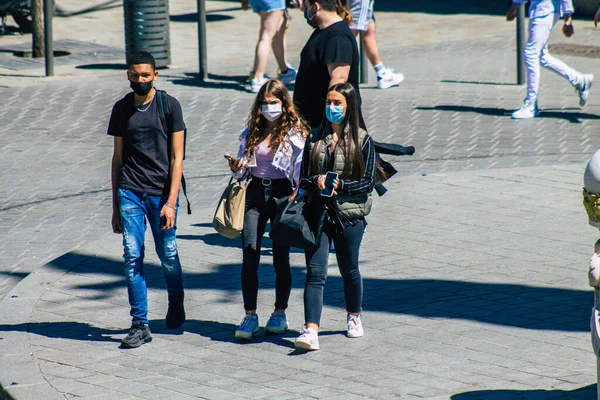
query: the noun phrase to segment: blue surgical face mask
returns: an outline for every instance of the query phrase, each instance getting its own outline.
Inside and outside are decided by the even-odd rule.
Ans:
[[[326,117],[330,122],[335,123],[340,123],[344,120],[345,116],[344,110],[345,106],[337,106],[327,105],[326,108]]]

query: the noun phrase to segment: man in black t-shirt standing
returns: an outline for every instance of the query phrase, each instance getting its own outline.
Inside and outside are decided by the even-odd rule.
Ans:
[[[304,15],[307,21],[315,30],[302,50],[299,69],[296,80],[293,99],[301,114],[309,124],[312,129],[320,127],[324,114],[326,96],[329,88],[335,84],[349,82],[356,90],[360,101],[359,82],[359,56],[358,47],[354,36],[348,25],[337,12],[337,0],[304,0]]]
[[[185,320],[182,270],[176,246],[176,223],[179,191],[183,168],[184,142],[185,125],[183,120],[181,106],[177,100],[163,92],[167,97],[170,122],[166,133],[159,112],[159,101],[157,91],[153,86],[154,80],[158,77],[153,56],[145,51],[129,55],[127,76],[133,91],[114,105],[107,133],[115,138],[111,172],[113,213],[112,218],[113,232],[123,234],[124,259],[132,324],[129,333],[121,342],[123,348],[138,347],[152,340],[148,324],[148,303],[143,260],[145,247],[144,242],[146,223],[150,225],[166,282],[169,304],[166,320],[167,328],[179,328]]]

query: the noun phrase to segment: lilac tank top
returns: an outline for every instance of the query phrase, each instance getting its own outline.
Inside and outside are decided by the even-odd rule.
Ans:
[[[286,177],[285,171],[280,170],[274,167],[272,163],[274,155],[266,145],[262,141],[257,147],[255,153],[256,163],[256,167],[253,167],[251,171],[252,176],[259,178],[281,179]]]

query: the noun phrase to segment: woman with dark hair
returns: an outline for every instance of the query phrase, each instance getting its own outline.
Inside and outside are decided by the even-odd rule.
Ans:
[[[275,198],[287,197],[299,182],[300,168],[302,159],[301,155],[308,132],[307,126],[296,110],[286,86],[280,80],[269,80],[260,90],[256,97],[247,122],[247,127],[241,135],[237,159],[226,154],[234,178],[252,177],[246,195],[246,203],[242,236],[243,254],[241,281],[244,305],[246,314],[234,335],[241,339],[250,339],[259,332],[259,323],[257,314],[258,276],[258,266],[260,261],[261,243],[267,222],[275,216]],[[289,256],[289,247],[273,243],[273,262],[276,274],[276,294],[275,309],[265,327],[266,332],[281,333],[289,328],[285,313],[292,286]]]
[[[358,338],[364,336],[361,318],[362,298],[362,279],[359,268],[359,250],[366,224],[365,216],[369,214],[372,200],[371,195],[376,182],[376,164],[373,140],[361,126],[362,117],[360,113],[358,95],[350,83],[341,83],[331,87],[326,98],[326,119],[321,128],[312,131],[303,152],[301,188],[313,193],[315,201],[313,207],[327,207],[320,245],[315,249],[306,251],[307,276],[304,295],[305,323],[300,335],[295,342],[296,347],[309,350],[319,350],[318,333],[323,303],[323,292],[326,279],[329,252],[331,241],[335,245],[337,261],[344,284],[344,292],[347,314],[347,337]],[[325,176],[328,171],[337,173],[339,177],[333,184],[334,191],[332,197],[319,196],[319,192],[325,188]]]

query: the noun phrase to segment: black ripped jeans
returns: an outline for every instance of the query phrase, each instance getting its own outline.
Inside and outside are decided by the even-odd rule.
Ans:
[[[253,178],[247,189],[246,198],[246,205],[244,219],[244,227],[242,233],[243,257],[241,277],[242,291],[245,310],[257,310],[258,285],[258,268],[260,261],[261,244],[267,222],[275,216],[275,202],[273,198],[279,198],[287,196],[293,191],[289,179],[272,179],[270,188],[264,185],[265,180],[258,178]],[[287,308],[292,285],[289,257],[290,248],[273,243],[273,263],[276,275],[276,295],[275,308],[283,310]],[[265,190],[267,193],[268,201],[265,197]]]

